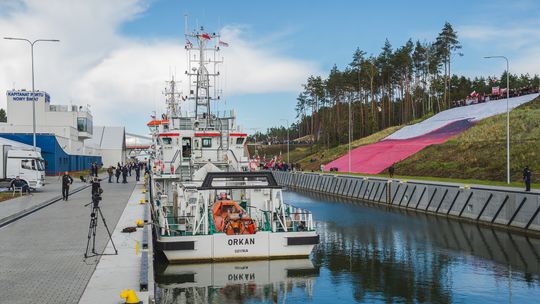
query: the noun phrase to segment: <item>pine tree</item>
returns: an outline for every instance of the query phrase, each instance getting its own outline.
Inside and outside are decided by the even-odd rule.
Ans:
[[[4,109],[0,109],[0,122],[7,122],[7,118],[6,111]]]

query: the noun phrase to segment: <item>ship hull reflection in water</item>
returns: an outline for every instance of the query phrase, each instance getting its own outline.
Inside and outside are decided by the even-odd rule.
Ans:
[[[540,298],[540,239],[430,215],[383,207],[375,204],[352,202],[319,195],[289,192],[284,192],[285,201],[313,211],[321,241],[315,248],[310,259],[311,263],[286,261],[267,261],[186,266],[173,265],[166,268],[156,279],[161,290],[162,303],[363,303],[414,302],[437,303],[537,303]]]
[[[294,289],[300,291],[306,298],[311,296],[314,278],[318,276],[319,272],[309,259],[296,259],[292,260],[274,260],[203,264],[181,265],[168,264],[165,269],[157,270],[156,281],[159,288],[159,303],[233,303],[256,302],[274,303],[281,299],[287,299],[287,293]]]

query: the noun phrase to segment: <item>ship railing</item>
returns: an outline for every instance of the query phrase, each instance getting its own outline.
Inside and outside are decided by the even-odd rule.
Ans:
[[[166,227],[158,227],[163,228],[167,231],[172,235],[190,235],[188,234],[194,235],[193,226],[194,228],[194,216],[165,216],[166,223]]]
[[[308,210],[284,203],[286,216],[287,218],[287,222],[290,222],[292,225],[294,230],[298,231],[299,230],[303,230],[310,231],[314,230],[313,220],[312,213]]]

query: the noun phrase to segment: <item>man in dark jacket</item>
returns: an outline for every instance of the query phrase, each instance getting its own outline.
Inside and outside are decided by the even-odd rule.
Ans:
[[[92,163],[91,168],[91,175],[95,177],[99,176],[98,175],[98,167],[96,163],[94,163],[96,162]]]
[[[526,188],[525,191],[530,191],[531,185],[531,172],[528,166],[526,166],[523,171],[523,178],[525,185]]]
[[[123,179],[122,183],[127,183],[128,170],[127,165],[123,167],[122,170],[122,175]]]
[[[140,175],[141,167],[137,162],[134,167],[135,167],[136,181],[139,181],[140,179]]]
[[[62,177],[62,192],[63,200],[67,201],[68,200],[69,192],[69,188],[72,183],[73,183],[73,178],[69,175],[70,174],[66,171]]]
[[[118,166],[117,165],[115,174],[116,178],[116,182],[119,183],[119,178],[121,174],[122,167],[120,166]]]

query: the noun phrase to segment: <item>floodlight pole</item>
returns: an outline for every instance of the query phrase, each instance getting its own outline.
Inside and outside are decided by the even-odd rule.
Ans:
[[[33,150],[36,151],[36,121],[35,106],[36,100],[35,96],[34,65],[34,44],[38,42],[59,42],[59,40],[53,39],[39,39],[32,41],[24,38],[4,37],[4,39],[9,40],[14,40],[25,41],[30,44],[31,54],[31,60],[32,82],[32,104],[33,138]]]
[[[506,149],[507,153],[506,152],[507,160],[507,184],[510,184],[510,120],[509,99],[509,61],[507,57],[503,56],[487,56],[483,58],[489,59],[492,58],[498,58],[505,59],[506,61],[507,69],[506,67],[507,79],[507,87],[506,92],[507,98],[506,96],[507,104],[507,113],[506,134],[506,145],[507,145]]]

